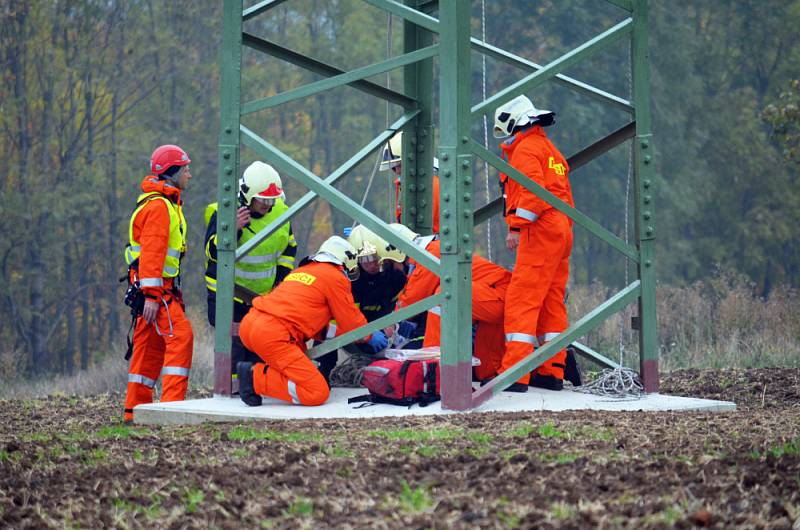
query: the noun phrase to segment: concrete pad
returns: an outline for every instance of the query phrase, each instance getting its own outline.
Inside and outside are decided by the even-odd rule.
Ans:
[[[261,407],[248,407],[238,398],[215,397],[207,399],[140,405],[134,409],[135,424],[196,424],[206,422],[238,422],[254,420],[333,418],[366,418],[420,415],[451,414],[458,412],[442,409],[440,401],[424,407],[415,405],[410,408],[381,404],[357,408],[360,404],[347,404],[347,398],[366,394],[366,389],[334,388],[327,403],[318,407],[308,407],[293,405],[266,397]],[[618,399],[581,393],[565,389],[561,393],[532,387],[524,394],[503,392],[469,413],[492,412],[591,410],[618,411],[693,411],[716,412],[736,411],[736,405],[732,402],[680,397],[657,394],[649,394],[639,399],[633,398]]]

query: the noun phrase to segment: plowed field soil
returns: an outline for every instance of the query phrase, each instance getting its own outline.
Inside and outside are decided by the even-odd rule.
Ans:
[[[800,529],[800,370],[761,369],[757,370],[683,371],[662,376],[663,393],[736,401],[739,410],[729,413],[620,413],[586,412],[487,414],[353,421],[316,420],[170,427],[123,426],[120,422],[122,396],[68,397],[0,401],[0,528],[576,528],[749,528]]]

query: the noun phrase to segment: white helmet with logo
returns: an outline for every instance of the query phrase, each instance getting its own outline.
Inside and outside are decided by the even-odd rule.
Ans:
[[[374,261],[378,259],[378,255],[379,241],[383,241],[379,237],[363,225],[358,225],[353,227],[348,237],[348,242],[356,249],[358,258],[367,261]]]
[[[274,202],[276,199],[285,197],[283,192],[281,179],[277,171],[270,165],[260,161],[255,161],[247,167],[239,181],[239,197],[242,204],[249,206],[254,198],[262,200]]]
[[[355,271],[357,264],[357,253],[355,248],[346,240],[339,236],[331,236],[322,244],[317,252],[310,259],[317,262],[323,262],[332,263],[343,266],[349,272]]]
[[[515,128],[535,123],[539,123],[543,126],[547,126],[552,124],[555,113],[551,111],[542,109],[537,109],[533,104],[531,100],[523,95],[521,95],[498,107],[495,111],[495,117],[493,135],[497,138],[502,138],[512,135]]]

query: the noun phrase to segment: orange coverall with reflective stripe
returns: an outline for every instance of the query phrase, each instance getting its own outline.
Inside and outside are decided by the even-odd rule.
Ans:
[[[475,368],[475,376],[479,379],[487,379],[497,374],[503,357],[504,347],[503,320],[506,291],[512,274],[505,269],[479,256],[473,256],[472,273],[472,318],[477,324],[474,352],[475,356],[481,360],[481,365]],[[440,291],[439,278],[429,270],[417,264],[408,281],[404,292],[400,296],[397,306],[407,306]],[[437,306],[428,311],[423,347],[441,345],[440,316],[440,307]],[[440,257],[440,240],[433,240],[425,249],[433,255]]]
[[[167,205],[161,200],[155,199],[148,202],[138,213],[133,223],[133,239],[140,243],[141,251],[137,267],[130,272],[138,279],[161,279],[164,285],[141,287],[145,296],[159,302],[160,306],[155,323],[150,325],[141,316],[137,321],[133,336],[133,350],[129,368],[124,418],[127,422],[133,419],[133,409],[136,405],[153,402],[153,389],[159,376],[162,376],[162,402],[183,400],[187,390],[193,352],[193,331],[190,321],[186,318],[182,303],[173,293],[173,278],[163,277],[163,266],[167,254],[170,225],[170,219]],[[141,183],[142,192],[158,192],[176,204],[180,204],[180,190],[148,175]]]
[[[568,320],[564,296],[569,273],[569,259],[572,247],[572,223],[570,219],[505,174],[501,174],[505,201],[505,220],[510,230],[519,232],[520,236],[515,265],[506,297],[505,314],[506,351],[502,363],[502,372],[566,329]],[[510,165],[570,205],[574,205],[568,175],[569,169],[566,159],[550,141],[541,127],[537,125],[514,136],[500,146]],[[566,353],[563,349],[539,367],[536,373],[563,379]],[[529,373],[518,381],[527,384],[529,380]]]
[[[279,286],[269,293],[253,299],[253,306],[243,319],[240,326],[240,337],[245,346],[263,359],[265,363],[257,363],[253,369],[254,390],[260,395],[271,397],[298,404],[314,406],[323,404],[329,396],[329,388],[323,376],[305,353],[305,341],[320,333],[333,318],[337,321],[337,334],[343,334],[367,323],[366,319],[356,306],[351,291],[350,282],[341,266],[329,263],[312,262],[297,269],[287,276]]]
[[[432,214],[432,232],[438,234],[439,230],[439,179],[438,175],[433,175],[432,182],[433,211]],[[401,187],[401,182],[399,178],[395,180],[395,210],[396,220],[398,223],[402,222]]]

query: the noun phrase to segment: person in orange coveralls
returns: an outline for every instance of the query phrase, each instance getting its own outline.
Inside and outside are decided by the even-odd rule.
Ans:
[[[185,151],[176,145],[161,145],[151,155],[151,175],[145,177],[141,184],[142,193],[132,214],[129,227],[129,243],[125,251],[130,283],[138,287],[145,300],[134,330],[132,356],[129,368],[124,417],[125,422],[133,421],[133,410],[136,405],[152,402],[157,377],[162,376],[161,402],[183,400],[187,390],[193,352],[193,332],[191,324],[185,316],[179,278],[181,259],[186,249],[187,226],[182,209],[181,192],[187,188],[191,175],[189,168],[190,159]]]
[[[506,370],[566,329],[568,320],[564,296],[569,273],[569,261],[573,240],[571,220],[505,174],[501,174],[500,179],[505,201],[504,216],[509,229],[506,241],[509,250],[518,252],[506,298],[505,311],[506,350],[502,363],[501,372]],[[568,175],[569,167],[565,158],[547,137],[543,129],[554,122],[554,112],[535,108],[531,100],[524,96],[520,96],[496,109],[494,135],[499,138],[510,136],[500,147],[509,164],[568,204],[574,206]],[[529,385],[554,390],[562,390],[567,351],[562,350],[538,367],[532,374],[526,374],[513,385]]]
[[[500,367],[504,352],[503,318],[506,293],[512,273],[480,256],[473,256],[472,273],[472,318],[477,324],[474,347],[474,354],[482,363],[474,369],[474,377],[479,380],[490,379],[496,375]],[[415,264],[409,277],[405,289],[399,297],[397,307],[408,306],[440,291],[440,281],[438,276],[419,264]],[[434,236],[420,236],[402,224],[393,224],[389,227],[399,235],[423,248],[436,257],[440,257],[440,241]],[[440,320],[440,306],[436,306],[428,310],[423,347],[437,346],[441,343]]]
[[[283,282],[271,292],[253,300],[253,306],[240,323],[240,337],[245,346],[263,359],[264,363],[238,362],[237,372],[240,383],[240,397],[248,406],[261,406],[263,395],[297,404],[312,406],[322,405],[328,398],[330,391],[323,375],[305,354],[305,343],[309,338],[318,337],[326,329],[331,319],[336,319],[338,335],[343,334],[368,323],[366,319],[356,306],[352,294],[348,273],[354,272],[357,266],[357,253],[350,243],[338,236],[333,236],[322,244],[318,252],[285,278]],[[373,341],[371,334],[361,341]],[[376,341],[380,334],[374,334]]]
[[[398,223],[402,221],[401,189],[402,161],[402,137],[403,133],[399,132],[391,138],[384,148],[381,162],[379,168],[382,171],[390,170],[395,174],[396,178],[394,183],[395,191],[395,216]],[[440,184],[438,174],[438,159],[434,158],[434,174],[432,178],[432,195],[433,199],[432,214],[432,233],[439,233],[439,188]]]

